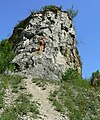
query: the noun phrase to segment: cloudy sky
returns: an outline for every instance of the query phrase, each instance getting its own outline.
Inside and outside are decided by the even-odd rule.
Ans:
[[[92,72],[96,71],[97,69],[100,70],[100,52],[99,54],[100,48],[100,29],[100,0],[1,0],[0,3],[0,40],[10,37],[10,36],[12,33],[14,27],[18,22],[19,21],[26,18],[30,13],[33,10],[38,10],[42,7],[46,5],[50,5],[63,6],[63,10],[65,10],[69,9],[73,4],[75,9],[78,9],[79,13],[78,14],[75,18],[74,20],[74,24],[76,31],[77,38],[78,44],[77,46],[79,49],[80,54],[83,65],[83,77],[90,77]]]

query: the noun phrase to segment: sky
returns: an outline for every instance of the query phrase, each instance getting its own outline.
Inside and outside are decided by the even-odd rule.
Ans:
[[[48,5],[54,5],[58,6],[58,7],[62,5],[64,10],[70,9],[72,5],[74,5],[74,9],[76,9],[78,10],[78,14],[74,19],[74,24],[76,32],[76,38],[78,42],[77,46],[80,54],[83,68],[82,69],[82,73],[84,78],[89,78],[94,71],[99,70],[100,70],[100,52],[99,54],[100,46],[100,5],[100,0],[1,0],[0,3],[0,40],[10,37],[13,31],[14,26],[20,21],[24,19],[29,16],[31,11],[36,10],[40,10],[43,6]]]

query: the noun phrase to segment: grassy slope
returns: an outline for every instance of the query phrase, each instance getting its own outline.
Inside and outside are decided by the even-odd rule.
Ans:
[[[23,87],[21,83],[22,81],[22,77],[18,76],[4,75],[0,75],[0,111],[3,111],[1,112],[0,113],[0,120],[20,120],[20,117],[23,117],[23,115],[26,115],[26,117],[29,112],[32,113],[31,116],[32,118],[36,118],[37,116],[37,114],[39,114],[38,108],[36,104],[36,103],[30,101],[31,97],[31,96],[26,93],[25,92]],[[10,106],[9,102],[8,104],[4,102],[6,102],[6,97],[9,101],[10,96],[12,96],[13,101]],[[8,93],[5,92],[10,90],[8,89],[11,89],[11,94],[10,92],[9,96],[4,96]]]
[[[70,120],[99,120],[100,116],[100,99],[99,92],[100,94],[100,89],[99,87],[95,89],[96,88],[91,87],[89,82],[79,79],[77,80],[68,81],[64,81],[54,84],[58,86],[59,86],[58,89],[53,92],[52,91],[49,98],[52,102],[52,103],[55,107],[55,109],[63,114],[67,114],[69,116]],[[15,119],[19,116],[27,115],[28,112],[33,112],[32,117],[35,118],[39,112],[37,108],[37,107],[36,103],[32,102],[30,102],[31,97],[24,92],[23,91],[23,86],[21,85],[22,79],[21,77],[17,76],[4,75],[0,75],[0,109],[3,109],[4,111],[1,115],[0,120],[10,120],[12,119],[17,120]],[[18,96],[11,106],[6,106],[4,98],[6,89],[9,89],[9,85],[12,90],[12,92]],[[50,81],[34,79],[33,82],[37,82],[35,83],[44,89],[47,85],[52,84]]]
[[[88,81],[80,80],[74,80],[76,81],[72,80],[74,81],[63,81],[60,86],[59,89],[51,93],[50,98],[49,98],[52,102],[55,107],[56,110],[62,112],[60,113],[68,114],[69,118],[72,120],[100,120],[100,95],[99,97],[100,92],[100,88],[95,89],[92,87],[90,85]]]

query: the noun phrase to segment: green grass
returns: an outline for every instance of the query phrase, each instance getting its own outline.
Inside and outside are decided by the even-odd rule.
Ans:
[[[17,75],[3,75],[2,73],[1,78],[0,83],[1,81],[0,86],[5,89],[6,89],[10,86],[12,89],[12,91],[18,91],[19,88],[21,83],[22,77]]]
[[[39,111],[37,106],[36,103],[33,102],[31,103],[29,98],[30,97],[25,94],[21,94],[16,100],[16,110],[18,114],[23,115],[27,115],[28,112],[31,112],[32,113],[32,117],[34,117],[34,119],[37,115],[38,113],[39,115]]]
[[[4,108],[4,98],[3,100],[4,92],[2,91],[0,91],[0,109],[3,108]]]
[[[20,116],[21,117],[24,115],[26,115],[27,117],[28,113],[31,113],[31,117],[35,119],[39,113],[38,107],[37,104],[38,103],[32,102],[30,100],[32,96],[29,94],[25,94],[25,90],[23,93],[22,89],[23,91],[23,87],[21,85],[23,84],[21,84],[23,77],[21,77],[17,75],[1,75],[0,73],[0,109],[3,108],[4,110],[4,111],[0,116],[0,120],[20,120]],[[14,93],[18,96],[17,98],[13,103],[12,105],[5,106],[4,100],[5,90],[5,89],[9,89],[9,86],[12,90],[12,92],[16,92]]]
[[[61,83],[59,87],[60,88],[56,90],[50,94],[50,98],[49,98],[52,102],[52,103],[55,107],[56,110],[62,112],[60,113],[66,114],[67,111],[70,120],[99,120],[100,118],[100,98],[98,98],[98,96],[100,93],[100,87],[97,88],[99,89],[96,89],[90,85],[90,81],[84,80],[82,79],[76,71],[72,69],[69,69],[62,74],[62,78]]]
[[[35,78],[31,80],[33,81],[31,82],[35,83],[35,84],[43,89],[47,89],[46,88],[48,84],[46,80],[42,79]]]
[[[20,120],[20,116],[21,117],[24,115],[28,116],[27,115],[27,113],[30,112],[32,113],[32,116],[31,117],[35,119],[36,117],[37,119],[37,114],[38,116],[39,112],[38,108],[35,102],[30,103],[29,99],[27,98],[25,94],[21,94],[18,98],[14,105],[6,108],[5,109],[3,113],[0,118],[0,120]]]
[[[53,84],[58,85],[60,83],[58,81],[50,80],[43,79],[37,78],[33,78],[32,81],[34,83],[38,86],[42,88],[42,90],[45,90],[46,89],[48,85]]]
[[[18,115],[15,110],[14,107],[8,107],[8,109],[7,107],[1,116],[0,115],[0,120],[19,120],[18,117]]]
[[[72,71],[75,73],[70,72],[71,76],[69,76],[65,77],[67,73],[65,74],[64,79],[64,81],[62,78],[61,82],[55,82],[50,80],[40,79],[33,79],[32,81],[40,87],[42,88],[46,88],[47,85],[53,84],[59,86],[56,90],[50,93],[50,95],[49,99],[55,107],[55,110],[62,113],[63,114],[68,114],[70,120],[99,120],[100,118],[100,97],[97,96],[100,94],[100,87],[97,88],[99,89],[96,89],[90,85],[90,82],[82,79],[78,76],[77,75],[75,71]],[[28,113],[31,113],[31,117],[35,119],[38,116],[39,112],[37,104],[38,103],[32,102],[30,100],[32,96],[30,95],[25,94],[24,91],[22,94],[21,91],[22,89],[23,91],[23,86],[21,90],[21,88],[22,77],[18,76],[4,75],[0,75],[0,108],[1,108],[5,109],[0,118],[0,120],[20,120],[20,118],[21,116],[26,115],[27,117]],[[13,90],[18,90],[17,92],[18,97],[17,98],[11,106],[9,106],[5,107],[5,104],[3,99],[4,97],[4,91],[5,89],[9,89],[9,85],[12,89]],[[20,92],[19,90],[20,88]],[[18,117],[19,115],[20,117]]]
[[[69,118],[72,120],[99,120],[100,118],[100,102],[98,98],[97,97],[98,93],[95,89],[91,87],[87,81],[83,81],[77,80],[76,84],[75,82],[73,82],[63,81],[61,84],[60,88],[52,93],[51,94],[49,99],[50,99],[57,110],[57,111],[61,111],[59,112],[66,114],[64,113],[68,112]]]

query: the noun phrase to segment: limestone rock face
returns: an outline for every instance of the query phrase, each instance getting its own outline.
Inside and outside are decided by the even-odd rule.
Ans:
[[[73,22],[69,17],[67,13],[59,11],[59,10],[55,13],[54,11],[48,10],[44,13],[44,14],[40,12],[33,14],[30,17],[23,21],[24,23],[27,19],[28,20],[24,27],[26,28],[22,29],[19,24],[19,29],[18,27],[14,30],[13,34],[10,39],[12,39],[13,38],[13,42],[16,41],[18,41],[14,47],[15,55],[16,55],[12,62],[16,65],[17,72],[19,72],[27,76],[38,77],[39,79],[39,77],[48,79],[59,80],[61,79],[61,73],[65,71],[65,70],[69,68],[73,68],[76,69],[81,75],[81,63],[78,51],[76,47],[76,38],[75,31],[73,26]],[[20,34],[17,35],[18,31],[20,31]],[[15,39],[13,37],[16,36]]]

